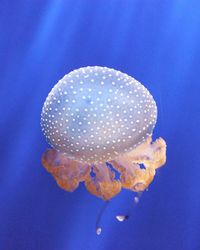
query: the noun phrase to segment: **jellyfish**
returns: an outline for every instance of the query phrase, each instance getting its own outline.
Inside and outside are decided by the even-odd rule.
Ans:
[[[154,178],[157,169],[165,164],[166,158],[166,144],[163,138],[159,138],[152,142],[152,135],[157,119],[157,108],[156,103],[149,91],[138,81],[132,77],[126,74],[111,68],[96,66],[89,66],[74,70],[63,77],[52,89],[48,95],[44,104],[41,115],[41,124],[42,130],[51,148],[46,151],[42,157],[42,164],[46,169],[55,179],[59,187],[67,191],[72,192],[78,188],[80,182],[84,182],[86,189],[92,194],[106,201],[108,201],[119,193],[123,187],[137,193],[146,190]]]

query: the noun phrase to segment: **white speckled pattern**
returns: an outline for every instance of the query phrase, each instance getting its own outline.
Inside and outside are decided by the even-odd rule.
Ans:
[[[79,161],[91,163],[104,162],[116,158],[118,155],[131,150],[143,142],[151,135],[157,119],[157,109],[155,101],[147,89],[140,83],[132,77],[119,71],[104,67],[95,66],[93,67],[86,67],[75,70],[66,75],[53,87],[46,100],[43,107],[41,117],[41,123],[42,129],[50,145],[54,148],[64,153],[70,158]]]

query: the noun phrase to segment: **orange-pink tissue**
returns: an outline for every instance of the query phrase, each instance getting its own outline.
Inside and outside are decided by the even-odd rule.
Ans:
[[[117,181],[114,171],[105,163],[94,164],[90,165],[86,163],[83,163],[70,159],[63,154],[58,152],[54,149],[48,149],[42,157],[42,162],[47,171],[51,173],[60,187],[67,191],[73,191],[78,187],[80,182],[84,182],[87,189],[90,193],[105,200],[109,200],[120,192],[122,188],[130,189],[132,191],[137,192],[145,190],[153,180],[157,168],[163,166],[166,160],[166,142],[161,137],[152,143],[150,136],[146,141],[130,152],[124,154],[109,162],[120,174],[120,177]],[[145,165],[142,169],[140,164]]]

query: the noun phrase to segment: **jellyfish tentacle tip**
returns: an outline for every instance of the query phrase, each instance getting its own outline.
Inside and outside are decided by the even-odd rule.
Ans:
[[[117,215],[116,218],[119,222],[122,222],[128,219],[130,217],[127,215]]]
[[[139,203],[139,197],[135,196],[134,199],[134,201],[136,204]]]
[[[100,227],[96,228],[96,234],[99,235],[101,234],[102,230],[102,229],[103,228]]]

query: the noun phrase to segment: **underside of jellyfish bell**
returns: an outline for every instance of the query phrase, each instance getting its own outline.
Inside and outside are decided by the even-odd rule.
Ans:
[[[109,200],[120,192],[122,188],[128,189],[135,192],[139,192],[148,188],[149,184],[153,181],[157,168],[163,166],[166,160],[166,143],[161,137],[154,142],[153,143],[150,136],[146,141],[133,150],[124,154],[109,162],[109,164],[103,163],[89,164],[76,161],[69,158],[64,154],[53,149],[49,149],[43,154],[42,161],[43,165],[49,173],[51,173],[60,187],[65,190],[71,192],[78,188],[80,182],[84,182],[87,189],[90,193],[104,200]],[[117,171],[120,178],[116,178],[116,172]],[[114,167],[116,171],[112,171]],[[112,169],[109,165],[111,163]]]

